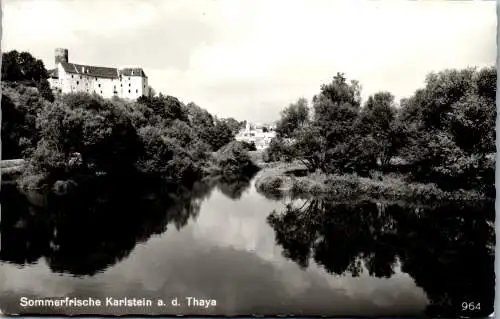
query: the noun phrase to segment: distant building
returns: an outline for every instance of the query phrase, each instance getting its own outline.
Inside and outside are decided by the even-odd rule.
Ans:
[[[83,92],[90,93],[96,93],[105,98],[110,98],[114,96],[126,99],[130,99],[134,100],[149,93],[148,79],[142,68],[124,68],[120,69],[116,68],[92,66],[72,63],[69,62],[67,49],[59,48],[55,50],[55,69],[49,70],[49,82],[52,89],[61,93]]]
[[[242,141],[250,143],[255,143],[256,149],[261,150],[268,148],[272,139],[276,136],[275,132],[269,129],[265,133],[263,128],[267,126],[258,125],[254,125],[247,123],[246,127],[239,132],[234,138],[238,141]]]

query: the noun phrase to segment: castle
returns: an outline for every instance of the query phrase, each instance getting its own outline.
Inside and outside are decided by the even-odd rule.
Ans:
[[[149,93],[148,79],[142,68],[124,68],[120,69],[116,68],[102,67],[70,63],[68,57],[68,50],[63,48],[57,48],[55,51],[55,69],[49,70],[49,82],[52,89],[61,93],[83,92],[90,93],[96,93],[105,98],[117,97],[134,100]]]

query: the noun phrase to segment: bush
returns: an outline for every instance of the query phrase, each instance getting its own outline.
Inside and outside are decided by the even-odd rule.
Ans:
[[[91,174],[102,172],[119,175],[131,170],[135,162],[142,151],[138,135],[130,120],[123,111],[110,102],[96,96],[91,96],[87,94],[70,94],[51,104],[46,105],[37,118],[37,127],[40,133],[41,139],[37,146],[32,159],[36,162],[35,166],[53,174],[58,174],[64,171],[69,174],[67,166],[72,154],[78,153],[81,158],[82,164],[81,169]]]
[[[208,158],[209,146],[198,140],[190,124],[177,119],[163,122],[150,114],[147,107],[132,109],[127,102],[105,100],[100,97],[86,94],[69,94],[63,96],[54,103],[44,104],[36,119],[36,129],[39,133],[40,139],[33,150],[29,161],[32,168],[31,174],[47,175],[45,180],[48,184],[76,176],[103,174],[125,175],[139,172],[159,175],[175,181],[191,181],[197,179]],[[74,155],[78,153],[78,161],[74,160]],[[149,125],[148,122],[154,122],[155,126]]]
[[[283,176],[266,176],[256,181],[256,186],[257,190],[261,192],[274,194],[279,191],[283,184]]]
[[[166,177],[175,181],[191,182],[197,178],[201,172],[200,167],[193,160],[188,152],[179,145],[179,141],[174,138],[168,137],[166,131],[155,127],[147,126],[139,130],[139,134],[144,148],[144,152],[137,162],[138,169],[143,173],[159,175]]]
[[[237,141],[233,141],[222,148],[214,154],[214,163],[218,168],[220,173],[226,176],[250,176],[254,174],[258,169],[258,168],[252,161],[244,144]]]
[[[258,150],[256,148],[255,142],[249,142],[243,141],[240,143],[242,143],[244,148],[248,151],[254,151]]]
[[[50,103],[42,98],[36,89],[21,84],[7,83],[2,83],[2,99],[1,103],[2,113],[1,133],[2,137],[2,159],[13,159],[25,157],[29,157],[40,138],[40,134],[36,126],[36,120],[39,113]]]
[[[283,161],[290,162],[294,158],[293,149],[284,139],[278,138],[273,138],[270,143],[268,148],[264,150],[263,158],[266,163],[279,161]]]

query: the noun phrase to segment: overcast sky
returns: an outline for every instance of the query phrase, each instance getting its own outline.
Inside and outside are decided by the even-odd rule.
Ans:
[[[358,79],[362,85],[364,98],[380,90],[389,90],[399,98],[409,95],[422,84],[426,74],[431,71],[447,68],[494,65],[496,57],[496,1],[403,1],[265,0],[3,0],[3,28],[2,49],[28,51],[45,62],[47,69],[54,66],[53,51],[57,46],[69,49],[69,62],[103,66],[142,66],[149,78],[150,84],[158,91],[177,97],[185,103],[193,101],[216,115],[262,122],[274,121],[283,107],[301,97],[312,98],[322,83],[328,82],[336,72],[344,72],[349,79]]]

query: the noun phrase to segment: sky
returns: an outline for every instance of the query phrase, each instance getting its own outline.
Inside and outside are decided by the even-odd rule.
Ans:
[[[70,62],[109,67],[138,66],[143,68],[152,87],[158,92],[175,96],[185,103],[194,102],[218,116],[264,123],[275,121],[283,108],[301,97],[310,99],[318,93],[321,85],[329,82],[337,72],[344,72],[346,77],[361,82],[363,99],[379,91],[390,91],[399,99],[410,95],[424,84],[426,74],[448,68],[480,67],[496,65],[496,1],[396,1],[310,0],[47,0],[2,0],[2,50],[28,51],[43,61],[47,69],[54,67],[54,48],[59,47],[68,48]]]

